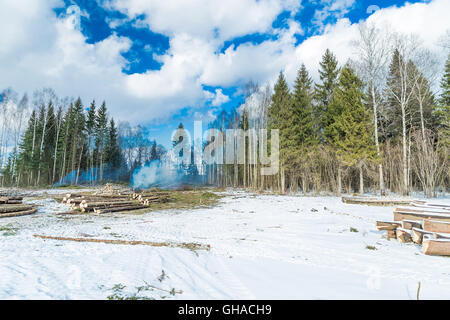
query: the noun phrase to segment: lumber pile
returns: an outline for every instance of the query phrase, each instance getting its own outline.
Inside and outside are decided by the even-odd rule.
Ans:
[[[0,218],[20,216],[32,214],[37,212],[37,206],[33,205],[23,204],[23,196],[8,196],[4,195],[0,197]]]
[[[378,230],[387,232],[388,239],[396,239],[401,243],[414,243],[422,246],[422,252],[427,255],[431,255],[450,256],[450,205],[414,200],[407,206],[396,207],[393,212],[394,216],[394,221],[377,221],[376,226]]]
[[[404,199],[398,199],[382,198],[376,197],[353,196],[349,197],[342,197],[341,199],[343,203],[350,204],[368,205],[373,206],[388,206],[405,205],[409,205],[411,201],[412,200]]]
[[[103,187],[101,190],[105,191],[104,193],[100,192],[85,193],[69,193],[64,197],[62,199],[62,203],[69,205],[72,210],[67,213],[60,213],[63,214],[92,213],[99,214],[132,211],[148,208],[151,204],[164,202],[168,201],[168,192],[156,192],[124,193],[122,189],[114,189],[111,185]]]

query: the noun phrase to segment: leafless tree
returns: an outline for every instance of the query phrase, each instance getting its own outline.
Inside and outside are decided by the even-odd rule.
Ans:
[[[367,90],[371,99],[370,103],[372,104],[374,120],[374,137],[378,156],[381,157],[379,140],[378,117],[381,101],[381,96],[380,92],[383,85],[386,74],[390,50],[389,46],[390,34],[386,31],[382,31],[373,25],[362,22],[359,26],[359,39],[355,44],[357,51],[358,58],[357,69],[361,77],[367,85]],[[381,161],[378,168],[379,174],[379,182],[380,194],[383,195],[385,191],[383,172],[383,166]]]

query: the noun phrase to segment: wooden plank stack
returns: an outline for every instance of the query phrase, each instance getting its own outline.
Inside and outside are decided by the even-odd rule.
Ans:
[[[23,204],[22,199],[23,201],[23,196],[8,196],[3,194],[0,198],[0,218],[20,216],[32,214],[37,212],[37,206],[33,205]]]
[[[376,221],[377,230],[387,231],[387,235],[390,239],[395,238],[402,243],[413,242],[422,246],[422,252],[428,255],[450,256],[450,205],[436,203],[419,200],[414,200],[407,206],[398,207],[394,209],[394,221]]]

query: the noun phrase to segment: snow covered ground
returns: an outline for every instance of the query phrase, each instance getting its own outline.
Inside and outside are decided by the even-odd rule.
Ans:
[[[392,208],[343,204],[338,197],[318,197],[253,195],[242,192],[231,192],[216,207],[210,208],[153,212],[143,215],[57,216],[53,213],[69,210],[66,206],[49,199],[32,201],[43,205],[36,215],[0,219],[0,264],[0,299],[100,299],[136,296],[159,299],[416,299],[419,280],[421,284],[420,299],[450,299],[450,258],[423,256],[419,246],[389,241],[375,227],[375,220],[392,220]],[[56,236],[155,241],[193,242],[211,245],[211,251],[198,251],[176,248],[69,242],[34,238],[33,234]],[[449,199],[439,200],[450,204]]]

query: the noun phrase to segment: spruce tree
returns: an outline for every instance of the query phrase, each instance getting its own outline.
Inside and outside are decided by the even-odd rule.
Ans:
[[[113,172],[119,169],[121,164],[121,157],[120,148],[118,142],[118,135],[116,126],[113,118],[111,118],[110,123],[108,129],[108,135],[106,144],[105,153],[106,159],[105,160],[109,165],[109,167]]]
[[[107,113],[106,104],[104,101],[97,113],[96,120],[96,149],[97,159],[99,174],[98,178],[101,182],[103,179],[103,164],[105,156],[105,140],[107,132],[107,124],[108,122],[107,117]]]
[[[440,107],[438,112],[439,124],[439,129],[440,137],[442,144],[447,150],[447,153],[450,146],[450,54],[446,62],[445,71],[443,77],[441,81],[441,91]]]
[[[285,168],[284,166],[289,157],[289,146],[290,142],[289,137],[289,118],[288,120],[290,106],[292,99],[290,91],[286,80],[284,74],[280,72],[277,82],[274,87],[274,93],[271,98],[271,104],[268,110],[268,123],[270,129],[279,129],[280,145],[280,162],[281,192],[284,193],[285,187]],[[244,181],[244,187],[247,185]]]
[[[350,167],[356,166],[360,172],[360,192],[363,193],[363,165],[367,162],[376,160],[377,156],[376,148],[373,138],[373,126],[371,115],[363,103],[364,94],[362,81],[357,77],[352,69],[348,67],[344,67],[341,72],[338,83],[335,89],[334,97],[330,109],[333,110],[333,121],[327,128],[328,135],[337,151],[338,157],[342,165]]]
[[[86,119],[86,129],[88,150],[87,169],[89,172],[88,177],[89,175],[91,185],[94,181],[94,166],[95,168],[94,161],[94,144],[96,129],[95,131],[96,125],[96,107],[95,100],[93,100],[89,108]]]
[[[285,149],[283,153],[283,160],[294,180],[295,180],[300,173],[302,176],[302,186],[303,192],[307,192],[307,177],[308,157],[311,152],[318,141],[315,133],[314,118],[312,104],[312,81],[304,64],[302,65],[298,72],[294,87],[291,103],[289,104],[286,121],[288,125],[285,131],[287,134],[282,137],[286,140],[284,145]],[[297,187],[296,181],[291,181],[295,188]]]
[[[333,101],[334,91],[338,78],[339,74],[338,62],[334,54],[328,49],[327,49],[320,63],[319,75],[321,83],[315,85],[315,101],[316,99],[315,117],[317,120],[317,129],[320,137],[323,142],[326,138],[323,136],[324,130],[332,121],[333,117],[328,110],[331,103]]]
[[[274,93],[271,98],[271,104],[268,110],[268,118],[270,128],[274,129],[278,129],[282,130],[286,126],[285,117],[287,113],[287,109],[291,100],[289,88],[286,80],[284,74],[280,72],[277,82],[274,87]]]

